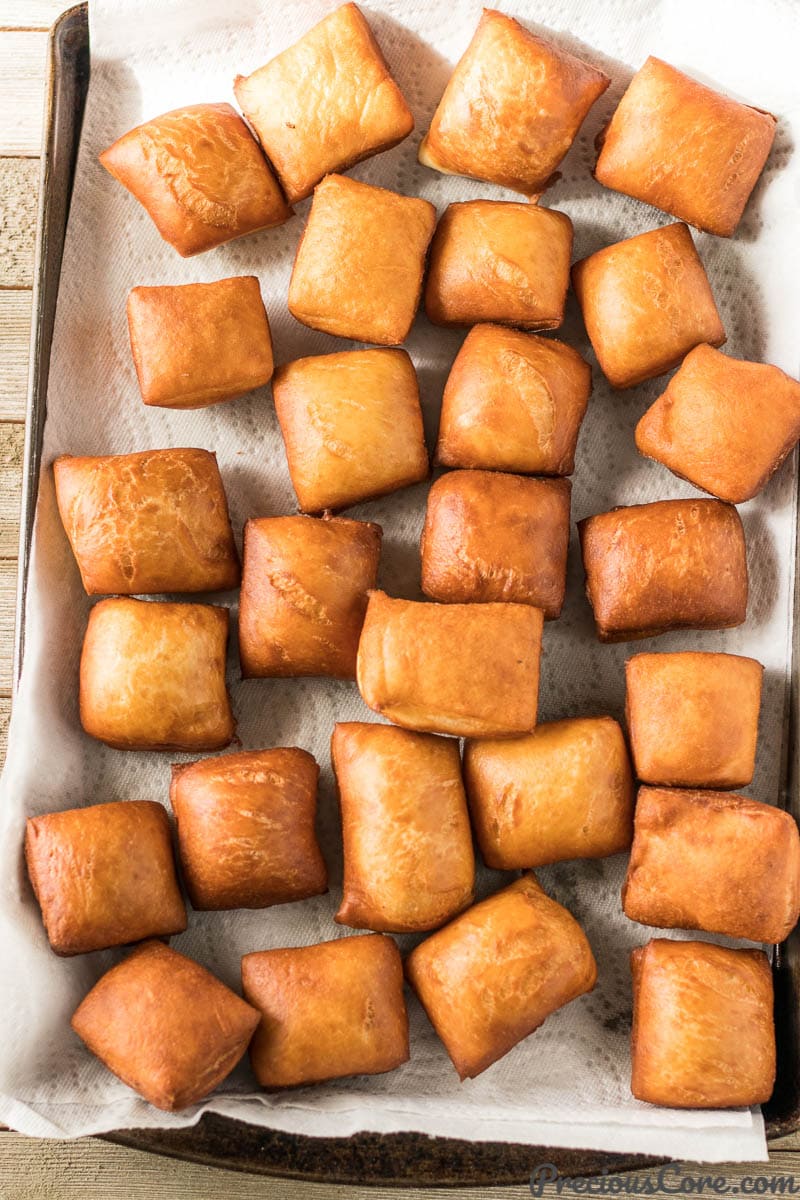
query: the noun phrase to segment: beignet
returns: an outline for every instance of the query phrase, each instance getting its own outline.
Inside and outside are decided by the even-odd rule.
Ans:
[[[626,851],[632,842],[634,786],[624,737],[618,723],[610,717],[585,717],[542,723],[529,736],[501,741],[467,741],[464,753],[464,776],[472,821],[483,859],[488,867],[503,869],[535,867],[569,859],[600,858]]]
[[[429,201],[400,194],[339,175],[327,175],[315,189],[308,221],[298,247],[289,288],[288,307],[293,316],[306,326],[344,338],[390,346],[404,342],[409,332],[420,301],[426,253],[436,224],[436,210]]]
[[[776,1050],[773,1017],[773,981],[768,959],[761,950],[733,949],[704,942],[655,939],[631,952],[631,966],[633,979],[632,1092],[638,1100],[673,1108],[710,1108],[747,1107],[768,1101],[772,1093],[776,1071]]]
[[[327,173],[341,171],[402,141],[414,129],[414,119],[361,12],[354,3],[341,5],[306,33],[301,39],[247,77],[237,76],[234,85],[235,96],[275,169],[290,203],[302,200]]]
[[[319,769],[313,757],[301,748],[281,748],[231,754],[172,767],[170,799],[177,823],[179,852],[183,876],[194,910],[218,910],[240,908],[263,908],[319,895],[327,890],[327,870],[314,832]]]
[[[431,245],[430,262],[425,294],[426,316],[435,324],[460,327],[488,321],[533,330],[555,329],[562,323],[567,289],[573,236],[572,222],[564,213],[523,202],[476,200],[450,204],[440,219]]]
[[[703,342],[718,347],[727,339],[707,276],[687,226],[674,224],[640,234],[604,248],[572,267],[572,282],[582,311],[585,326],[601,368],[614,389],[626,389],[675,368],[689,351]]]
[[[471,908],[416,947],[406,959],[407,975],[461,1079],[476,1077],[537,1029],[554,1011],[595,987],[597,971],[592,951],[582,929],[568,911],[545,894],[531,873]]]
[[[743,526],[736,508],[716,500],[668,500],[614,509],[578,522],[586,579],[586,592],[594,613],[598,638],[604,642],[635,640],[677,629],[725,629],[741,624],[747,616],[748,577]]]
[[[168,815],[160,804],[147,801],[123,801],[52,813],[27,819],[24,856],[51,947],[59,955],[75,955],[184,931],[187,924],[186,911],[176,877]]]
[[[226,590],[237,586],[240,578],[239,560],[232,532],[225,492],[214,454],[202,449],[164,449],[126,455],[83,457],[61,456],[53,465],[58,510],[88,594],[137,594]]]
[[[439,478],[430,489],[421,544],[421,590],[431,599],[444,602],[514,602],[530,604],[543,610],[545,621],[559,617],[564,600],[570,525],[570,481],[563,479],[530,479],[508,474],[468,470],[451,472]]]
[[[722,792],[640,787],[637,800],[633,843],[627,876],[622,891],[623,908],[629,919],[660,928],[698,929],[759,942],[781,943],[796,925],[800,911],[800,837],[793,817],[780,809],[740,796]]]
[[[112,1073],[158,1109],[176,1111],[189,1107],[213,1091],[241,1060],[259,1019],[259,1013],[202,966],[155,940],[135,948],[130,955],[102,976],[75,1011],[70,1024],[75,1032]]]
[[[730,358],[705,344],[691,351],[658,399],[639,420],[635,435],[637,448],[644,455],[662,463],[675,474],[723,500],[741,504],[758,494],[800,439],[800,383],[775,366]]]
[[[132,129],[99,155],[99,161],[146,209],[162,238],[186,258],[241,236],[283,223],[292,215],[268,164],[246,124],[229,104],[198,104],[174,110]]]
[[[80,719],[86,733],[119,750],[216,750],[228,745],[235,737],[235,724],[225,683],[228,612],[226,608],[197,604],[150,602],[125,598],[112,598],[99,601],[90,612],[80,663]]]
[[[696,81],[659,58],[649,57],[632,79],[611,120],[598,139],[599,154],[594,177],[604,185],[652,205],[700,229],[726,237],[732,236],[767,158],[775,136],[776,118],[768,113],[733,100]]]
[[[273,357],[270,327],[256,276],[241,276],[205,283],[133,288],[126,302],[131,348],[144,404],[177,409],[195,409],[238,397],[269,382],[273,372]]]
[[[626,718],[637,777],[644,783],[700,788],[736,788],[750,783],[754,774],[763,673],[763,666],[754,659],[730,654],[688,651],[673,653],[639,654],[626,662]]]
[[[453,364],[444,389],[435,461],[450,467],[475,468],[547,475],[569,475],[573,472],[576,443],[591,391],[591,369],[578,353],[561,341],[485,323],[471,328]]]
[[[500,184],[535,199],[557,178],[556,169],[570,148],[590,108],[611,83],[607,75],[551,42],[535,36],[511,17],[492,9],[484,9],[471,43],[455,68],[419,149],[419,161],[434,169]]]
[[[251,1065],[260,1085],[267,1088],[291,1087],[354,1075],[371,1075],[391,1071],[409,1059],[408,1022],[404,997],[402,962],[394,940],[380,933],[331,940],[310,946],[249,953],[242,958],[243,991],[248,1000],[262,1015],[250,1048]]]
[[[457,740],[410,732],[387,725],[354,722],[335,725],[330,752],[339,790],[344,850],[343,899],[334,919],[341,924],[387,932],[416,932],[438,927],[473,902],[474,856]]]
[[[508,737],[530,732],[536,724],[543,617],[541,610],[528,605],[502,603],[447,605],[392,599],[379,590],[370,596],[358,651],[357,678],[361,695],[368,706],[397,725],[425,732],[478,737]]]
[[[344,508],[427,479],[430,468],[425,441],[417,378],[412,361],[404,349],[380,350],[370,349],[303,358],[277,368],[273,386],[275,406],[286,449],[289,471],[300,509],[313,513]]]
[[[244,531],[244,569],[239,609],[239,648],[243,678],[305,675],[355,679],[358,643],[367,605],[367,593],[376,583],[382,532],[379,525],[342,518],[292,516],[248,520]]]

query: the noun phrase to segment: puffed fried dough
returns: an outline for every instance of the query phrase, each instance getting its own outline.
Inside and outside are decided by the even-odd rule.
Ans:
[[[170,799],[177,823],[179,852],[183,876],[194,910],[218,910],[240,908],[263,908],[323,894],[327,889],[327,869],[314,831],[319,769],[312,755],[299,748],[278,748],[226,755],[172,767]]]
[[[556,329],[563,321],[574,227],[566,214],[528,203],[478,200],[450,204],[439,221],[432,243],[425,295],[426,314],[434,324],[449,326],[472,325],[481,322],[494,322],[534,330]]]
[[[335,725],[330,750],[339,790],[344,850],[343,899],[334,919],[341,924],[387,932],[414,932],[437,928],[473,901],[474,857],[457,740],[406,731],[387,725],[354,722]]]
[[[606,642],[634,640],[681,628],[722,629],[739,625],[747,618],[748,580],[744,535],[741,519],[735,507],[716,500],[671,500],[617,508],[578,522],[586,579],[586,593],[593,610],[599,640]]]
[[[312,513],[341,509],[427,479],[430,469],[425,441],[417,378],[412,361],[404,350],[373,349],[302,358],[277,369],[273,389],[276,410],[285,445],[289,471],[300,509]]]
[[[304,199],[327,173],[341,171],[402,141],[414,129],[414,119],[362,14],[354,3],[344,4],[313,27],[301,39],[248,77],[237,76],[233,87],[236,97],[277,173],[291,203]]]
[[[535,36],[512,18],[492,9],[484,9],[472,41],[457,65],[434,114],[431,125],[419,148],[419,162],[445,173],[464,175],[507,187],[536,199],[557,177],[556,170],[572,144],[590,108],[609,85],[610,79],[601,71],[561,49],[554,43]]]
[[[239,611],[239,646],[243,678],[305,675],[355,679],[358,643],[366,609],[368,591],[375,587],[382,535],[379,525],[340,518],[296,516],[249,520],[245,527],[244,570]]]
[[[591,391],[591,369],[575,350],[560,341],[489,324],[473,326],[455,359],[444,388],[435,460],[444,466],[554,475],[569,475],[573,472],[575,447]]]
[[[98,157],[101,164],[144,206],[162,237],[186,258],[247,234],[285,222],[292,215],[267,162],[243,120],[229,104],[198,104],[168,112],[129,131]]]
[[[485,865],[500,869],[536,867],[563,860],[605,857],[626,851],[632,842],[634,787],[625,740],[618,723],[609,717],[588,717],[542,723],[527,737],[498,741],[467,741],[464,754],[464,776],[472,821]]]
[[[461,1079],[476,1077],[533,1032],[555,1011],[595,987],[597,971],[592,951],[582,929],[568,911],[545,894],[531,873],[471,908],[416,947],[406,959],[406,973]]]
[[[289,288],[288,307],[294,318],[311,328],[353,340],[391,346],[401,344],[408,335],[420,301],[426,253],[434,231],[437,210],[428,201],[368,185],[340,175],[328,175],[316,186],[307,224],[297,250]]]
[[[758,942],[781,943],[796,925],[800,911],[800,837],[794,819],[786,812],[739,795],[710,791],[641,787],[637,798],[633,844],[627,877],[622,890],[623,909],[630,919],[659,928],[699,929]]]
[[[408,1023],[403,990],[402,958],[393,940],[380,933],[336,939],[306,947],[271,950],[247,954],[242,960],[243,993],[258,1010],[262,1017],[250,1048],[251,1065],[260,1085],[267,1088],[291,1087],[355,1075],[379,1074],[395,1069],[409,1059]]]
[[[380,591],[371,592],[358,652],[357,681],[365,703],[395,724],[418,731],[477,737],[508,737],[530,732],[536,724],[543,613],[528,605],[490,603],[486,604],[444,605],[393,599]]]
[[[655,939],[631,952],[633,984],[632,1093],[638,1100],[673,1108],[709,1108],[746,1107],[768,1101],[772,1093],[776,1071],[776,1050],[773,1017],[773,981],[768,959],[762,950],[734,949],[704,942]]]
[[[157,941],[149,941],[135,948],[128,957],[104,974],[78,1007],[71,1020],[73,1030],[110,1071],[154,1106],[165,1111],[177,1111],[188,1107],[212,1092],[242,1058],[260,1015],[204,967]]]
[[[725,343],[726,336],[705,270],[686,225],[674,224],[640,234],[600,250],[572,267],[572,279],[587,331],[600,366],[613,388],[626,389],[678,366],[687,353],[703,342],[716,347]]]
[[[82,458],[63,455],[53,463],[56,494],[60,516],[76,559],[87,594],[137,594],[223,590],[238,586],[240,576],[239,561],[229,518],[227,500],[214,453],[199,449],[164,449],[133,454]]]
[[[266,384],[273,374],[273,357],[270,327],[256,276],[241,276],[206,283],[134,288],[128,295],[127,311],[131,348],[144,404],[177,409],[195,409],[235,398]]]
[[[727,654],[689,651],[673,653],[636,655],[626,662],[626,716],[636,773],[641,782],[681,787],[734,788],[750,784],[754,773],[763,672],[763,666],[754,659]]]
[[[697,347],[686,357],[664,392],[639,420],[635,435],[637,448],[644,455],[664,464],[675,474],[707,492],[733,503],[743,503],[759,493],[800,439],[800,383],[775,366],[730,358],[707,345]]]
[[[26,820],[25,853],[27,868],[51,947],[59,955],[81,954],[154,937],[171,935],[186,930],[186,912],[176,877],[168,815],[160,804],[147,801],[123,801],[52,813]]]
[[[608,187],[649,203],[696,227],[724,237],[732,236],[767,158],[775,136],[777,120],[770,113],[742,104],[707,87],[660,60],[650,56],[633,78],[611,120],[598,139],[599,155],[595,170],[596,180]]]
[[[422,591],[431,599],[443,602],[513,602],[530,604],[543,610],[545,620],[558,618],[564,601],[570,522],[570,481],[563,479],[526,479],[515,475],[470,470],[450,472],[439,478],[430,489],[421,543]]]
[[[196,604],[152,602],[123,598],[102,599],[90,612],[80,663],[80,717],[83,728],[88,734],[119,750],[216,750],[228,745],[235,736],[235,724],[225,683],[226,646],[228,633],[228,612],[225,608]]]

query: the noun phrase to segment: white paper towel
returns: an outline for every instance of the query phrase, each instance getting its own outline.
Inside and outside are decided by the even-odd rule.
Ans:
[[[186,1125],[208,1109],[276,1128],[319,1135],[396,1130],[716,1160],[765,1158],[764,1126],[757,1111],[679,1112],[638,1104],[629,1093],[630,948],[647,940],[648,931],[625,920],[618,903],[625,858],[561,864],[540,872],[543,885],[584,924],[600,965],[597,989],[550,1018],[542,1029],[476,1080],[460,1084],[420,1007],[410,999],[412,1060],[398,1071],[275,1095],[260,1095],[245,1063],[206,1104],[173,1116],[152,1110],[91,1057],[67,1026],[74,1007],[118,951],[60,960],[49,950],[23,866],[21,849],[25,816],[99,801],[168,797],[169,756],[111,751],[82,735],[77,714],[77,665],[89,605],[56,514],[50,464],[58,453],[92,454],[189,445],[217,451],[237,534],[249,516],[292,512],[295,504],[268,389],[197,413],[147,409],[140,402],[127,337],[125,298],[132,285],[207,281],[243,272],[260,276],[279,362],[348,345],[295,323],[286,310],[287,281],[308,204],[288,224],[186,261],[160,240],[144,210],[97,165],[97,153],[137,122],[184,103],[232,99],[232,78],[258,67],[335,6],[333,1],[91,0],[92,77],[66,246],[51,371],[43,470],[28,592],[25,670],[15,705],[0,804],[0,1005],[6,1030],[0,1050],[0,1120],[33,1135],[72,1136],[123,1127]],[[590,115],[545,203],[568,212],[576,226],[576,257],[670,219],[643,205],[600,188],[590,177],[594,136],[612,111],[633,71],[650,52],[781,117],[776,144],[735,241],[697,237],[729,335],[729,353],[776,363],[796,375],[800,253],[796,231],[800,183],[794,146],[800,127],[794,52],[800,37],[800,8],[777,0],[624,0],[601,4],[572,0],[509,0],[504,9],[605,69],[614,83]],[[678,634],[634,646],[602,646],[595,640],[573,536],[565,614],[545,628],[541,718],[623,710],[623,662],[635,649],[719,648],[754,655],[766,665],[758,771],[750,794],[770,802],[778,798],[792,576],[795,458],[743,511],[753,588],[747,625],[730,633]],[[305,680],[239,682],[233,654],[229,674],[244,747],[298,744],[314,752],[322,766],[320,830],[333,881],[328,896],[259,912],[191,914],[189,930],[173,942],[237,988],[241,953],[346,935],[331,919],[340,894],[341,851],[327,741],[335,719],[371,718],[352,684]],[[489,186],[438,175],[416,163],[416,147],[451,71],[478,21],[480,0],[375,0],[364,8],[418,122],[406,143],[357,167],[354,174],[367,181],[428,198],[438,205],[475,196],[513,197]],[[595,370],[595,389],[579,444],[572,502],[576,519],[618,504],[693,494],[692,489],[634,452],[633,424],[665,386],[662,378],[627,393],[613,395]],[[427,488],[422,485],[351,511],[384,526],[381,584],[391,594],[418,597],[418,542]],[[429,443],[433,442],[443,381],[464,334],[434,328],[420,315],[407,343],[420,375]],[[560,337],[590,354],[573,299]],[[509,878],[484,870],[479,891],[485,895]]]

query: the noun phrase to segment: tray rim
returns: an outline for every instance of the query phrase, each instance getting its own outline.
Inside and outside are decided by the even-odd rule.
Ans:
[[[178,1130],[124,1129],[101,1135],[107,1141],[176,1159],[279,1178],[363,1186],[498,1186],[528,1183],[533,1165],[552,1162],[562,1175],[591,1175],[653,1169],[669,1160],[644,1155],[491,1142],[474,1142],[415,1133],[359,1133],[339,1138],[316,1137],[267,1129],[230,1117],[207,1113],[193,1126]],[[65,237],[89,78],[88,1],[63,11],[50,29],[33,284],[29,374],[27,388],[12,690],[16,692],[24,653],[25,603],[41,463],[51,345]],[[776,951],[772,969],[776,988],[776,1031],[783,1046],[774,1097],[763,1109],[768,1140],[800,1130],[800,927]],[[787,770],[782,792],[783,801],[797,797],[800,786],[800,684],[797,666],[800,661],[800,542],[796,529],[792,646],[784,735]],[[54,179],[59,147],[61,108],[72,100],[67,177]],[[64,51],[68,39],[75,41],[70,56]],[[448,1154],[458,1159],[458,1166],[448,1161]]]

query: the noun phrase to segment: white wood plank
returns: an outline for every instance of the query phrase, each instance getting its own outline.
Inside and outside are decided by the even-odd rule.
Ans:
[[[30,288],[32,284],[40,165],[38,159],[14,158],[0,158],[0,289],[15,288]],[[0,59],[6,35],[0,33]],[[0,113],[0,139],[2,139],[2,117]],[[4,83],[0,76],[0,94]]]
[[[24,438],[25,426],[18,423],[0,423],[0,558],[17,558]],[[7,657],[7,646],[1,646],[0,653],[3,658]]]
[[[43,122],[43,100],[48,38],[46,32],[26,31],[0,32],[0,156],[19,155],[36,157],[40,156]],[[0,5],[0,25],[4,6]]]
[[[14,631],[17,562],[12,559],[0,559],[0,696],[10,696],[12,676],[12,654]],[[5,1200],[1,1188],[0,1197]]]
[[[29,347],[31,316],[31,292],[26,290],[0,291],[0,422],[10,420],[20,421],[24,419],[26,389],[27,385]]]
[[[21,0],[4,0],[0,6],[0,30],[21,29],[47,30],[61,12],[72,6],[68,0]]]

